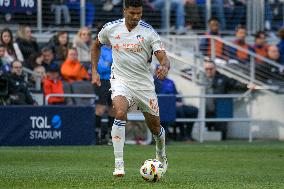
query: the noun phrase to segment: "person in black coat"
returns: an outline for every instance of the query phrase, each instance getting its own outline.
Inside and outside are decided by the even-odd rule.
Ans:
[[[39,48],[35,38],[33,37],[32,36],[32,32],[30,27],[28,26],[20,26],[19,30],[17,32],[16,41],[21,51],[24,58],[24,61],[27,61],[30,57],[32,55],[39,52]]]
[[[24,77],[22,73],[22,67],[23,67],[21,62],[16,60],[11,63],[11,73],[8,77],[8,91],[9,97],[11,104],[16,105],[35,105],[37,104],[33,99],[29,90],[28,91],[27,83],[24,79]]]
[[[233,79],[229,78],[228,77],[217,72],[215,63],[213,61],[209,60],[205,60],[204,64],[205,76],[204,81],[206,94],[225,94],[232,90],[243,90],[247,89],[247,86]],[[224,141],[227,137],[227,123],[225,122],[209,122],[205,125],[207,126],[209,130],[214,130],[221,131],[222,133],[222,138]],[[206,117],[209,118],[216,118],[216,103],[217,99],[211,98],[207,98],[206,101]]]

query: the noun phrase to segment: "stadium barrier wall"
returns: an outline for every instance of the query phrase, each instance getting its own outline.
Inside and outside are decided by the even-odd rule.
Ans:
[[[58,145],[89,145],[94,144],[95,138],[94,132],[95,126],[94,110],[93,107],[86,107],[48,106],[40,106],[36,107],[32,106],[5,106],[0,108],[0,146],[34,146],[41,145],[39,146]]]

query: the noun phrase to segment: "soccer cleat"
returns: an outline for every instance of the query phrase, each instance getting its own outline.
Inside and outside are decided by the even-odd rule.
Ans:
[[[160,156],[156,155],[156,159],[158,159],[163,165],[164,169],[163,174],[165,174],[167,170],[168,165],[168,161],[166,156]]]
[[[122,161],[116,161],[115,164],[115,169],[113,173],[114,176],[119,177],[123,177],[125,175],[124,166],[124,162]]]

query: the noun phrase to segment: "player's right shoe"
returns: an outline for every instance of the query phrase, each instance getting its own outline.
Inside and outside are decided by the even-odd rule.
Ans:
[[[115,168],[113,172],[113,175],[117,177],[123,177],[125,175],[124,166],[124,161],[116,161],[115,164]]]
[[[168,161],[166,156],[160,156],[156,155],[156,159],[158,159],[163,165],[164,169],[163,174],[165,174],[167,170],[168,166]]]

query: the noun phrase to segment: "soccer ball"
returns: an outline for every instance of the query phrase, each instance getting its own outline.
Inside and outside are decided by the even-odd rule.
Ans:
[[[144,162],[140,169],[140,173],[142,177],[145,181],[153,182],[157,182],[158,181],[162,178],[164,171],[163,164],[159,161],[155,159],[149,159]]]

